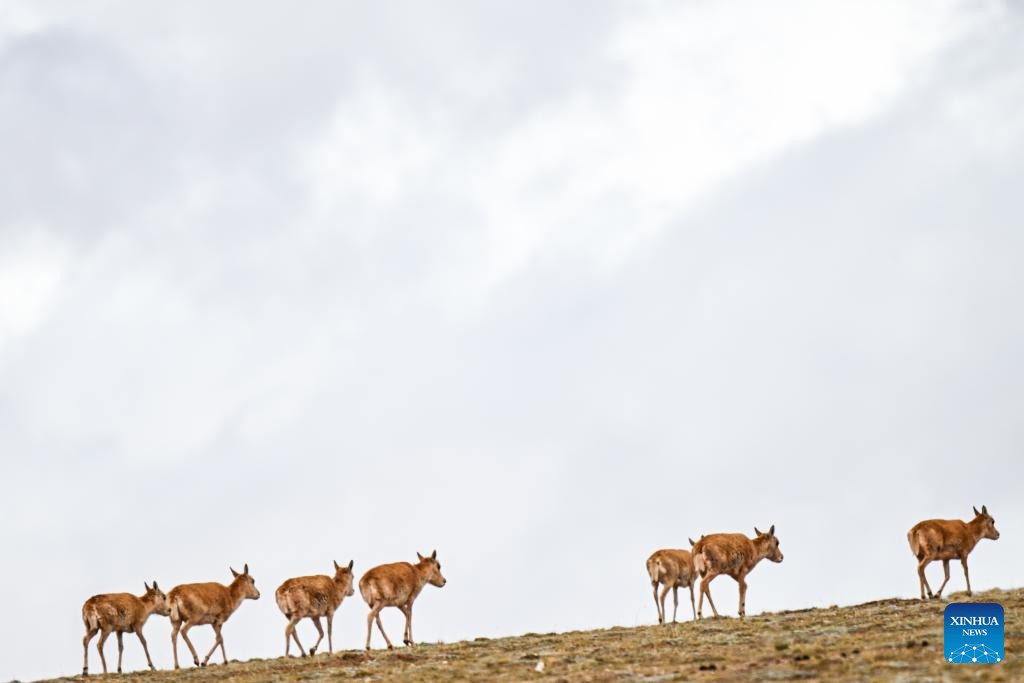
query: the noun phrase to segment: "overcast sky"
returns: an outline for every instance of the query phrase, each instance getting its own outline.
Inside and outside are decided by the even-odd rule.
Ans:
[[[354,559],[357,572],[437,548],[448,586],[425,588],[416,606],[416,637],[428,641],[655,622],[644,560],[657,547],[687,547],[686,536],[776,525],[786,562],[759,566],[749,578],[749,613],[918,594],[906,530],[921,518],[965,518],[986,503],[1003,535],[979,545],[970,559],[974,589],[1021,584],[1024,510],[1024,285],[1021,183],[1024,173],[1024,14],[1011,2],[557,2],[175,3],[6,1],[0,5],[0,538],[3,554],[0,680],[76,673],[81,668],[81,603],[92,594],[231,578],[227,567],[248,563],[264,598],[243,605],[223,630],[231,658],[280,656],[285,622],[272,597],[280,581]],[[335,646],[361,647],[367,609],[357,592],[336,616]],[[170,667],[169,623],[154,616],[146,627],[155,664]],[[712,586],[722,613],[736,614],[736,583],[721,577]],[[125,639],[129,668],[146,663],[134,635]],[[401,635],[401,613],[384,613],[391,638]],[[210,647],[212,631],[194,631],[198,649]]]

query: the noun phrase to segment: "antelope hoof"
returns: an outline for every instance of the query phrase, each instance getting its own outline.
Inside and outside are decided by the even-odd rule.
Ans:
[[[394,646],[393,645],[389,643],[387,646],[388,651],[389,650],[393,650],[394,648]]]
[[[83,676],[88,676],[89,674],[89,673],[87,668],[83,668],[82,673]]]
[[[315,646],[310,648],[309,653],[310,656],[314,656],[316,652],[316,648]]]
[[[117,672],[118,674],[122,673],[122,671],[121,667],[118,667]]]

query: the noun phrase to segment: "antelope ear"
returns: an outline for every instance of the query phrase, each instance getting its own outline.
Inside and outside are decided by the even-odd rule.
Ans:
[[[417,550],[417,553],[416,553],[419,560],[423,560],[425,559]]]
[[[431,556],[431,560],[436,560],[437,553],[435,548],[432,553]]]
[[[336,571],[340,571],[340,567],[336,561],[333,561],[333,565]]]
[[[761,536],[762,534],[762,533],[755,525],[754,529],[755,533],[757,536]]]
[[[988,508],[984,505],[983,504],[982,510],[982,514],[988,515],[987,509]]]
[[[150,587],[148,583],[144,582],[144,586],[147,593],[150,591]]]
[[[700,540],[702,540],[706,537],[705,536],[704,534],[701,534]]]
[[[770,536],[774,536],[775,528],[774,523],[770,528],[768,532],[768,533]]]
[[[244,569],[243,573],[244,575],[248,575],[249,573],[249,569],[247,563],[244,565]]]
[[[695,541],[691,540],[693,539],[688,537],[687,541],[688,540],[691,546],[695,545]]]
[[[350,560],[350,562],[348,566],[349,571],[351,571],[353,568],[354,564],[354,560]]]
[[[159,590],[158,585],[156,580],[154,580],[152,584],[152,588],[155,590]]]
[[[980,514],[977,508],[972,506],[975,516],[977,516]]]
[[[229,567],[233,577],[237,577],[241,575],[236,571],[233,568]]]

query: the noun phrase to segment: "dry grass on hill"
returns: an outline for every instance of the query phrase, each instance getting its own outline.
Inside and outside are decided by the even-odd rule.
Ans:
[[[172,681],[212,682],[224,680],[241,681],[391,680],[548,681],[801,680],[855,681],[870,680],[1024,680],[1024,626],[1017,620],[1024,612],[1024,589],[976,593],[970,601],[1002,603],[1007,614],[1005,662],[992,665],[952,665],[942,659],[942,613],[947,601],[883,600],[850,607],[801,610],[751,616],[743,620],[728,617],[672,625],[527,635],[444,644],[428,644],[391,651],[347,651],[308,658],[255,660],[199,669],[130,674],[117,680],[153,682]],[[953,594],[953,601],[967,601],[965,594]]]

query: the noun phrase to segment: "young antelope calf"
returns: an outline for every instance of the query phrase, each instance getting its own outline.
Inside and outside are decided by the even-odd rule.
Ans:
[[[193,657],[194,665],[200,666],[198,655],[188,636],[188,632],[193,626],[207,624],[212,625],[216,638],[213,646],[202,662],[202,666],[206,666],[214,651],[220,646],[225,665],[228,661],[221,632],[222,626],[244,599],[258,599],[260,594],[246,564],[241,574],[231,569],[234,580],[227,586],[215,582],[180,585],[172,589],[168,595],[172,628],[171,638],[174,655],[174,668],[179,669],[177,639],[179,629]]]
[[[381,565],[373,568],[364,574],[359,583],[361,595],[370,607],[366,644],[366,649],[369,650],[373,624],[375,620],[389,650],[394,647],[383,629],[379,613],[384,607],[391,606],[399,608],[407,618],[403,641],[408,646],[413,646],[412,625],[412,604],[426,583],[442,588],[447,582],[440,572],[441,566],[436,559],[436,549],[429,558],[417,553],[419,561],[415,565],[405,562]]]
[[[289,655],[290,641],[293,637],[302,657],[306,655],[298,638],[295,626],[302,618],[311,618],[319,634],[317,642],[309,651],[309,655],[314,655],[324,636],[319,617],[326,616],[329,653],[333,653],[332,632],[333,616],[345,597],[353,595],[353,560],[345,567],[339,566],[335,560],[334,564],[335,572],[333,578],[325,575],[306,576],[288,579],[278,588],[275,595],[278,606],[282,612],[289,620],[285,630],[286,646],[285,656]]]
[[[689,551],[680,549],[661,549],[652,554],[646,562],[647,570],[650,577],[655,602],[658,613],[658,624],[665,624],[665,599],[670,588],[672,589],[674,601],[673,617],[672,622],[675,624],[678,604],[678,587],[689,587],[691,602],[691,607],[695,616],[693,583],[696,577],[696,573],[692,556]],[[659,583],[664,585],[659,600],[658,589]]]
[[[756,536],[752,539],[742,534],[713,534],[703,537],[693,545],[692,552],[696,570],[703,578],[701,585],[696,617],[701,620],[703,599],[706,594],[714,615],[719,616],[710,595],[709,584],[717,575],[726,574],[735,579],[739,585],[739,617],[745,616],[746,576],[761,560],[766,558],[778,564],[784,560],[772,525],[766,534],[755,528]]]
[[[971,594],[967,557],[981,538],[996,540],[1001,536],[994,526],[994,520],[983,504],[981,512],[974,508],[975,517],[969,522],[958,520],[926,520],[915,525],[907,534],[908,542],[913,553],[918,560],[918,573],[922,599],[926,599],[926,590],[928,597],[939,598],[949,579],[949,563],[951,559],[960,559],[967,584],[967,595]],[[933,594],[925,576],[925,566],[935,560],[943,560],[944,580],[938,591]]]
[[[88,675],[88,644],[98,631],[102,632],[97,645],[105,675],[107,670],[103,648],[106,640],[111,632],[116,632],[118,647],[118,659],[117,672],[122,673],[123,643],[123,633],[135,632],[143,647],[149,667],[155,669],[148,651],[148,646],[141,629],[153,612],[166,617],[169,613],[167,599],[154,580],[152,586],[144,583],[146,591],[140,598],[128,593],[102,594],[91,597],[83,604],[82,617],[86,630],[83,640],[83,675]]]

